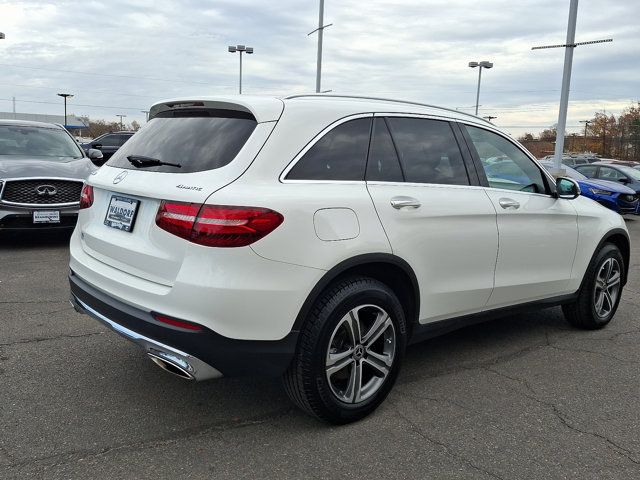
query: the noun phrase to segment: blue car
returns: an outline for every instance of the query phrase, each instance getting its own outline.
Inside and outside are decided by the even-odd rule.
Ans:
[[[640,214],[639,206],[638,195],[634,190],[618,182],[600,179],[589,178],[573,168],[563,165],[567,176],[577,181],[581,189],[581,195],[590,198],[608,208],[622,214]],[[553,162],[546,162],[544,160],[541,164],[544,168],[549,169],[553,167]]]

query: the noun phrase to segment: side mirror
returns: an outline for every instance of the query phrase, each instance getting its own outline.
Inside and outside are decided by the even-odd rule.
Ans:
[[[100,166],[105,163],[104,162],[103,153],[99,150],[91,148],[87,151],[87,155],[88,157],[95,165]]]
[[[623,184],[627,184],[630,183],[629,179],[625,177],[621,178],[619,178],[618,181]]]
[[[576,181],[570,178],[566,177],[559,177],[556,181],[556,189],[558,198],[571,200],[577,198],[581,193],[579,185]]]
[[[91,146],[92,149],[96,149],[100,150],[102,148],[102,144],[98,143],[92,143]]]

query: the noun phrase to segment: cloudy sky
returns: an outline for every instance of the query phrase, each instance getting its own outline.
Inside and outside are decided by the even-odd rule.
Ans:
[[[0,30],[7,38],[0,41],[0,111],[12,111],[11,97],[16,97],[17,112],[62,114],[62,102],[55,94],[62,91],[73,93],[68,112],[116,121],[116,114],[127,114],[126,121],[144,121],[144,113],[154,101],[175,96],[237,93],[238,57],[227,52],[227,46],[240,43],[255,47],[255,54],[244,59],[244,93],[281,95],[315,90],[316,35],[306,35],[317,26],[318,0],[206,0],[14,1],[0,0]],[[408,99],[472,111],[478,72],[466,66],[470,60],[490,60],[496,67],[483,73],[480,114],[498,116],[494,122],[515,134],[540,130],[556,123],[564,49],[531,51],[531,46],[565,43],[569,0],[514,1],[510,0],[325,0],[325,23],[334,23],[325,32],[322,88],[338,93],[373,95]],[[613,43],[579,47],[575,51],[568,123],[569,131],[579,130],[579,120],[592,117],[596,110],[616,113],[640,98],[640,2],[636,0],[582,0],[579,7],[576,41],[614,37]]]

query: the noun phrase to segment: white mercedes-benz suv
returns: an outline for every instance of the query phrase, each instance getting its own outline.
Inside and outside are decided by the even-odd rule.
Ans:
[[[78,223],[71,240],[70,274],[71,300],[77,310],[93,317],[142,347],[156,364],[181,377],[198,380],[235,375],[281,375],[290,398],[305,411],[332,423],[346,423],[366,416],[383,401],[396,380],[406,345],[486,318],[526,307],[560,305],[572,326],[591,329],[604,327],[615,314],[627,276],[631,245],[621,216],[582,196],[574,180],[551,177],[521,145],[486,121],[460,112],[413,103],[382,99],[315,95],[269,98],[244,96],[189,98],[159,102],[150,109],[150,121],[87,181],[83,189]]]

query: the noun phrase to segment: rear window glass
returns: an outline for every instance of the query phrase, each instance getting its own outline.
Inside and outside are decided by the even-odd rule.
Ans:
[[[364,180],[364,178],[371,125],[371,118],[362,118],[345,122],[331,130],[315,143],[295,165],[288,174],[287,179],[302,180]]]
[[[127,158],[131,155],[147,157],[170,163],[181,164],[180,168],[164,165],[141,168],[146,171],[180,173],[187,173],[217,169],[230,163],[236,156],[254,130],[257,124],[256,120],[248,113],[226,110],[210,110],[200,109],[163,112],[151,120],[119,149],[106,164],[111,166],[121,168],[136,169]]]

